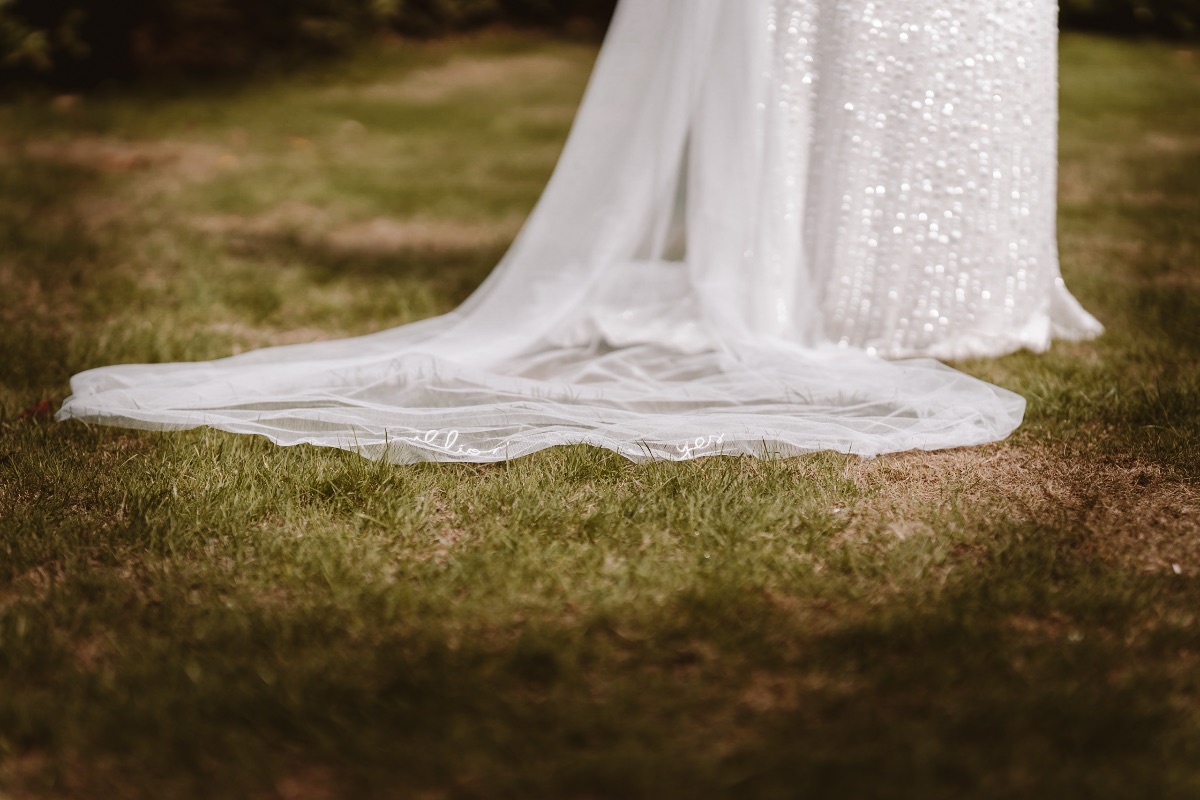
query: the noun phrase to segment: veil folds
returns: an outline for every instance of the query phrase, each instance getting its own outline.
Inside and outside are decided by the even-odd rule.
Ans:
[[[505,460],[556,445],[586,443],[609,448],[633,459],[680,459],[712,454],[787,455],[826,449],[863,455],[979,444],[1004,438],[1022,421],[1024,399],[921,356],[979,355],[1046,346],[1051,335],[1084,336],[1099,328],[1063,289],[1054,250],[1054,37],[1039,39],[1012,79],[1030,86],[1020,117],[1042,116],[1023,141],[996,147],[986,167],[993,180],[975,205],[938,191],[967,184],[954,159],[977,166],[979,133],[951,127],[920,134],[924,116],[891,120],[880,142],[867,141],[879,120],[866,107],[897,108],[895,88],[880,95],[863,88],[861,30],[892,29],[892,47],[931,74],[946,75],[937,59],[971,58],[930,46],[929,55],[898,47],[899,23],[844,10],[855,3],[794,0],[622,0],[559,165],[532,215],[497,269],[461,307],[446,315],[364,337],[272,348],[210,362],[109,366],[77,374],[59,417],[157,430],[203,426],[266,436],[276,442],[340,447],[396,462]],[[904,208],[958,201],[959,233],[978,238],[969,246],[919,231],[922,254],[902,231],[883,243],[898,253],[866,275],[856,249],[871,241],[858,227],[897,213],[886,191]],[[924,135],[931,154],[928,198],[904,195],[915,177],[871,167],[905,157],[885,145]],[[972,266],[963,289],[913,279],[937,263],[958,265],[968,249],[1005,258]],[[1033,197],[1013,211],[992,201],[1014,179]],[[1013,305],[980,305],[991,284],[1012,288]],[[1031,14],[1029,25],[1055,28],[1050,10],[1009,12],[996,0],[999,14]],[[923,339],[914,308],[926,315],[935,291],[933,335]],[[951,313],[945,291],[958,295],[961,314]],[[968,0],[958,0],[961,16],[979,14]],[[1008,35],[1029,38],[1019,24]]]

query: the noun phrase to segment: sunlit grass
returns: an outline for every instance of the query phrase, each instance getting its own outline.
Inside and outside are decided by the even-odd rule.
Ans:
[[[158,435],[45,422],[35,404],[63,399],[71,373],[112,362],[211,358],[258,346],[376,331],[451,309],[488,273],[548,177],[595,53],[589,47],[509,34],[449,43],[381,47],[337,68],[241,86],[119,92],[69,102],[32,98],[0,106],[0,670],[0,797],[1193,797],[1200,794],[1200,267],[1197,263],[1200,72],[1194,51],[1069,37],[1063,47],[1061,254],[1069,286],[1110,329],[1101,340],[961,366],[1029,397],[1028,423],[1007,443],[969,450],[860,460],[833,454],[770,462],[716,458],[691,463],[633,465],[605,451],[563,447],[500,466],[386,466],[339,451],[284,447],[209,431]]]

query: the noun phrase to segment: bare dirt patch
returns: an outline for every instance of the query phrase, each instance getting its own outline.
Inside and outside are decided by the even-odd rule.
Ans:
[[[307,246],[314,246],[331,252],[361,255],[384,255],[395,252],[454,253],[502,247],[515,236],[523,221],[521,217],[511,217],[496,221],[465,221],[417,217],[406,219],[377,218],[372,220],[341,224],[323,209],[300,203],[284,203],[268,212],[254,216],[220,215],[197,217],[192,222],[194,227],[203,232],[224,236],[246,236],[258,238],[290,237]]]
[[[1104,161],[1097,159],[1086,161],[1064,159],[1059,165],[1058,178],[1058,202],[1064,207],[1088,206],[1111,197],[1115,187],[1121,186],[1125,175],[1119,154],[1114,153],[1112,158]]]
[[[806,697],[819,695],[849,698],[860,688],[852,678],[846,675],[837,675],[816,671],[790,671],[783,673],[756,671],[746,678],[740,697],[741,703],[756,713],[784,712],[793,713],[802,708]]]
[[[302,327],[282,329],[251,325],[234,321],[222,321],[203,326],[207,333],[224,335],[235,341],[231,354],[235,354],[265,347],[308,343],[352,336],[352,332],[344,328],[326,327],[322,328]]]
[[[68,215],[63,224],[81,224],[93,232],[145,212],[136,202],[174,192],[190,185],[207,182],[250,164],[251,159],[228,148],[204,143],[173,140],[130,140],[117,138],[80,136],[67,139],[33,139],[18,143],[0,144],[0,159],[29,159],[68,165],[127,179],[119,193],[111,191],[93,191],[63,198],[61,213]]]
[[[68,139],[35,139],[24,142],[18,153],[24,157],[53,161],[110,173],[157,172],[167,169],[177,178],[188,182],[208,180],[238,164],[237,157],[227,149],[209,144],[171,140],[138,141],[103,137],[76,137]]]
[[[382,218],[332,231],[325,243],[336,250],[350,252],[385,253],[401,249],[424,252],[457,252],[499,247],[511,240],[519,229],[521,221],[514,217],[494,223],[486,223],[416,218],[407,220],[395,220]]]
[[[1200,137],[1194,136],[1182,136],[1159,132],[1153,132],[1146,135],[1141,143],[1145,150],[1155,154],[1166,155],[1185,155],[1200,152]]]
[[[315,206],[298,202],[285,202],[266,212],[255,216],[237,215],[199,215],[192,218],[191,225],[199,231],[221,235],[300,235],[306,232],[324,234],[334,224],[328,211]]]
[[[45,753],[38,751],[29,752],[0,756],[0,800],[21,800],[43,795],[32,790],[35,785],[42,783],[50,765],[50,759]]]
[[[352,89],[339,88],[332,90],[338,96],[349,94],[358,99],[387,102],[434,103],[446,101],[462,93],[483,92],[507,88],[517,84],[561,78],[564,74],[573,75],[577,68],[567,60],[542,53],[498,59],[455,58],[441,65],[416,71],[396,82],[378,83]]]
[[[70,647],[73,658],[77,667],[84,672],[94,672],[101,668],[112,655],[112,645],[106,637],[97,635],[83,638],[72,642]]]
[[[306,767],[277,781],[274,793],[267,796],[279,800],[334,800],[344,796],[332,770],[318,767]]]
[[[64,315],[69,315],[73,320],[77,315],[77,310],[64,293],[48,290],[41,282],[31,279],[14,266],[0,262],[0,324],[11,325],[31,325],[33,320],[50,321],[56,326],[62,323]]]

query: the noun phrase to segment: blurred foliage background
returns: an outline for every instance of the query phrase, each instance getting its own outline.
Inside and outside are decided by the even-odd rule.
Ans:
[[[428,38],[498,23],[553,28],[583,36],[600,35],[617,0],[0,0],[0,77],[9,81],[33,81],[61,86],[84,87],[108,80],[133,78],[149,74],[233,72],[343,52],[368,37],[388,33]]]
[[[1148,35],[1181,39],[1196,39],[1200,34],[1200,0],[1060,0],[1060,25],[1065,30],[1084,30],[1123,35],[1142,36]]]
[[[0,0],[0,81],[45,83],[62,87],[84,88],[104,81],[167,73],[183,74],[228,73],[340,53],[368,37],[388,32],[409,36],[430,37],[497,23],[554,28],[578,36],[599,36],[617,0]],[[1200,0],[1061,0],[1062,28],[1193,39],[1200,33]]]

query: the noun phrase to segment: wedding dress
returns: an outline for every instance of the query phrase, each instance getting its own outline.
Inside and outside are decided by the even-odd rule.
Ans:
[[[211,428],[264,435],[277,443],[343,447],[390,461],[498,461],[561,444],[591,443],[636,459],[679,459],[712,454],[787,455],[823,449],[862,454],[954,447],[1003,439],[1021,422],[1024,399],[931,360],[1045,349],[1053,337],[1083,338],[1100,327],[1069,295],[1058,272],[1055,235],[1057,12],[1054,0],[904,0],[622,0],[558,168],[537,207],[499,267],[459,309],[447,315],[360,338],[272,348],[211,362],[112,366],[77,374],[59,417],[149,429]]]

